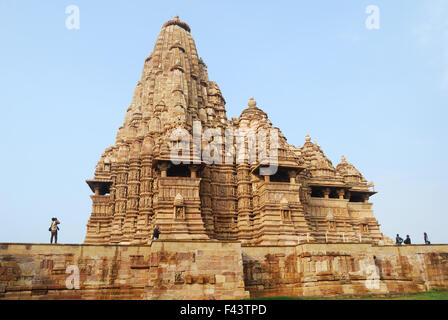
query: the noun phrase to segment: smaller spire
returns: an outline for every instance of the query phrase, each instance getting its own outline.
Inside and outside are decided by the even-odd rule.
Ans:
[[[256,100],[255,102],[253,95],[252,98],[251,96],[248,104],[249,108],[256,108],[257,105]]]
[[[342,155],[341,160],[341,162],[344,162],[342,163],[346,162],[346,159],[344,155]]]
[[[174,17],[174,20],[180,20],[179,17],[179,16],[177,13]]]

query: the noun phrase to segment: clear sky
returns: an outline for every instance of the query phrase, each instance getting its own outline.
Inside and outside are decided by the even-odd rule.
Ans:
[[[210,79],[218,83],[226,99],[228,118],[239,116],[252,95],[275,126],[279,127],[292,144],[302,146],[307,133],[318,143],[336,167],[342,154],[361,171],[368,181],[373,181],[378,192],[373,198],[375,214],[383,233],[391,237],[409,234],[415,243],[422,243],[425,230],[433,243],[448,243],[448,201],[447,145],[448,69],[448,0],[387,1],[383,0],[233,1],[40,1],[0,0],[0,148],[0,242],[48,242],[50,218],[56,215],[61,221],[60,243],[79,243],[83,241],[91,209],[90,190],[85,181],[93,177],[95,166],[105,148],[113,144],[117,130],[122,124],[136,84],[140,78],[144,60],[152,50],[163,23],[177,14],[190,25],[199,53],[208,66]],[[367,5],[376,5],[380,10],[380,29],[370,30],[365,27]],[[66,8],[74,4],[80,9],[80,30],[66,29]]]

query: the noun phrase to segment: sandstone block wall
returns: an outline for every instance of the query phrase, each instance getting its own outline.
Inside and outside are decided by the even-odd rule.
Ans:
[[[305,244],[294,246],[241,246],[240,242],[196,241],[175,241],[161,240],[147,246],[93,245],[0,244],[0,299],[218,299],[238,299],[265,296],[316,296],[346,294],[384,293],[410,291],[422,291],[437,287],[448,287],[448,245],[380,246],[347,243],[335,244]],[[66,282],[73,273],[72,265],[79,269],[79,289],[68,290]]]
[[[318,296],[342,294],[384,293],[410,291],[422,291],[437,287],[448,287],[448,245],[418,246],[375,246],[368,244],[345,244],[308,244],[293,246],[276,247],[272,246],[256,247],[243,247],[244,272],[246,288],[253,297],[264,296]]]
[[[169,299],[240,299],[250,296],[244,288],[241,248],[238,242],[196,241],[155,241],[149,246],[80,245],[9,244],[0,244],[0,299]],[[68,290],[66,283],[68,277],[73,274],[69,266],[78,266],[80,290]]]

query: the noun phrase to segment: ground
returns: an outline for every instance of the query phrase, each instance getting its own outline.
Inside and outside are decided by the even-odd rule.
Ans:
[[[342,296],[322,297],[277,297],[255,298],[250,300],[448,300],[448,288],[437,288],[425,292],[403,293],[398,293],[383,295],[346,295]]]

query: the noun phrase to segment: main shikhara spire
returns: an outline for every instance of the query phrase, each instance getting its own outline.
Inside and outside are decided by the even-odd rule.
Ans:
[[[285,245],[306,242],[365,242],[376,243],[387,240],[381,233],[369,199],[375,192],[356,168],[345,159],[335,168],[319,146],[307,136],[304,146],[298,147],[288,144],[282,133],[272,125],[266,113],[260,109],[252,97],[239,118],[227,119],[224,98],[218,85],[208,79],[207,66],[198,55],[189,25],[176,17],[164,24],[152,52],[145,61],[141,78],[136,87],[122,127],[119,128],[114,146],[106,149],[96,167],[94,179],[86,181],[94,192],[92,213],[87,226],[86,243],[143,244],[150,242],[153,229],[159,225],[162,239],[207,240],[237,240],[249,244]],[[276,151],[277,169],[274,174],[263,174],[261,161],[238,162],[234,154],[230,154],[231,163],[225,161],[211,163],[201,158],[200,150],[206,146],[209,139],[194,140],[195,129],[199,126],[203,132],[210,130],[224,137],[227,132],[246,132],[250,130],[279,133]],[[176,165],[173,161],[172,149],[185,142],[173,137],[173,132],[187,132],[191,140],[186,145],[190,153],[178,157],[185,160]],[[229,158],[229,149],[217,147],[219,157]],[[238,135],[227,139],[236,150]],[[243,144],[250,147],[251,139],[244,137]],[[259,151],[263,145],[259,140],[254,146]],[[273,142],[262,141],[271,147]]]

